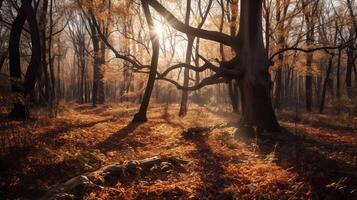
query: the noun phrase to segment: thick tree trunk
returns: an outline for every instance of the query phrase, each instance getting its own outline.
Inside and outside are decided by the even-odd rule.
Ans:
[[[12,88],[13,92],[18,93],[22,96],[23,99],[15,102],[14,107],[9,116],[17,118],[24,119],[29,117],[28,105],[27,107],[25,103],[27,95],[30,94],[34,87],[38,77],[41,54],[40,41],[38,26],[35,14],[30,1],[23,0],[18,15],[14,21],[10,35],[9,49],[10,53],[10,74],[11,78],[16,79],[12,83]],[[19,45],[21,33],[26,19],[28,20],[31,35],[32,53],[30,62],[25,75],[23,84],[18,84],[23,81],[21,81],[21,71],[20,54]]]
[[[33,8],[31,4],[30,4],[26,6],[26,8],[27,18],[30,29],[31,35],[31,43],[32,45],[31,50],[32,54],[31,57],[30,62],[27,69],[24,80],[25,86],[25,97],[26,99],[26,95],[30,94],[33,89],[34,88],[39,76],[41,59],[42,52],[40,47],[41,47],[39,31],[35,13]]]
[[[19,94],[20,97],[24,91],[24,86],[22,83],[22,76],[20,58],[20,41],[21,33],[27,17],[26,14],[26,6],[24,1],[22,1],[22,4],[15,19],[11,28],[10,34],[9,47],[9,56],[10,72],[12,92]],[[10,117],[21,119],[24,119],[28,117],[28,113],[23,102],[25,100],[18,99],[14,104],[14,106],[10,114]]]
[[[239,66],[245,67],[244,76],[239,82],[242,102],[242,123],[246,125],[255,126],[270,131],[278,131],[280,128],[273,109],[271,99],[271,87],[272,83],[268,69],[269,66],[268,59],[263,40],[262,21],[262,0],[243,0],[241,3],[241,8],[240,29],[238,35],[239,40],[238,57]]]
[[[21,66],[20,59],[20,39],[23,28],[24,25],[27,17],[26,14],[26,7],[25,3],[22,3],[22,4],[15,19],[11,28],[10,34],[9,45],[9,58],[10,72],[12,91],[16,93],[20,93],[24,90],[23,89],[20,83],[22,78]]]

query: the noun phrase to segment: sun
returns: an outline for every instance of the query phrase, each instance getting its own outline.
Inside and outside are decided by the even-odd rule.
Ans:
[[[157,36],[161,39],[165,38],[165,29],[162,24],[159,24],[159,23],[155,25],[155,28]]]

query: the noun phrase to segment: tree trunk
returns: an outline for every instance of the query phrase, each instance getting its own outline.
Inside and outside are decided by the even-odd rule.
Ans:
[[[0,73],[1,71],[6,59],[6,55],[1,55],[0,58]]]
[[[267,53],[264,46],[262,27],[262,0],[243,0],[241,3],[240,29],[238,35],[239,40],[238,57],[239,66],[243,66],[245,70],[244,77],[239,82],[241,94],[242,110],[242,123],[246,125],[259,127],[269,131],[276,131],[280,130],[272,105],[270,92],[272,83],[268,69],[269,68]]]
[[[94,24],[98,22],[95,21],[97,20],[93,14],[92,13],[89,20],[89,24],[91,31],[91,36],[93,47],[94,56],[93,65],[93,81],[92,98],[93,106],[95,106],[98,104],[103,104],[105,100],[104,91],[104,72],[105,54],[105,50],[104,43],[100,41],[100,37],[97,29]]]
[[[332,67],[333,61],[333,56],[331,56],[329,61],[329,65],[326,73],[326,78],[325,78],[322,91],[321,100],[319,111],[319,113],[322,113],[324,109],[325,101],[325,97],[326,93],[327,85],[330,79],[330,75]]]
[[[29,117],[29,113],[28,106],[23,102],[26,102],[27,95],[30,94],[34,87],[38,77],[40,61],[41,57],[41,49],[39,32],[36,17],[34,12],[30,1],[23,0],[21,7],[17,16],[13,24],[12,29],[10,35],[10,43],[9,41],[10,49],[10,74],[11,78],[15,78],[12,85],[13,92],[18,93],[22,96],[23,100],[20,100],[15,103],[13,109],[9,115],[16,118],[25,119]],[[27,19],[29,24],[31,36],[31,43],[32,45],[31,50],[32,52],[31,59],[24,78],[24,84],[19,87],[19,82],[21,82],[21,71],[20,54],[19,45],[21,33],[26,19]]]
[[[180,107],[179,116],[185,116],[187,113],[188,94],[188,90],[182,90],[182,94],[181,103]],[[190,64],[191,62],[192,49],[194,40],[194,37],[188,35],[188,42],[186,52],[186,58],[185,62],[186,64]],[[184,82],[183,86],[186,87],[188,87],[189,81],[189,70],[190,69],[186,68],[184,70]]]
[[[92,96],[92,100],[93,106],[96,106],[98,103],[98,95],[100,76],[100,66],[101,64],[100,55],[99,38],[96,31],[95,27],[91,26],[92,31],[91,40],[92,38],[93,51],[94,55],[93,66],[93,77]],[[92,19],[94,20],[93,17],[92,15]]]
[[[346,74],[346,88],[348,97],[351,98],[353,97],[352,86],[352,74],[354,59],[354,52],[353,47],[351,44],[350,47],[347,48],[347,64],[346,69],[347,67]]]
[[[188,90],[184,90],[186,89],[182,90],[182,95],[179,113],[179,116],[185,116],[187,113],[188,94]],[[190,64],[191,63],[192,47],[193,49],[194,37],[192,36],[187,34],[188,41],[187,45],[185,62],[186,64]],[[189,25],[190,20],[191,4],[191,0],[187,0],[186,10],[185,23],[187,25]],[[190,69],[186,68],[184,70],[184,81],[183,85],[184,87],[188,87],[189,83],[189,70]]]
[[[85,82],[85,59],[84,54],[81,54],[80,57],[79,66],[80,74],[79,95],[79,99],[81,104],[85,103],[84,102],[84,96],[85,90],[84,92]]]
[[[39,28],[41,43],[41,51],[43,52],[41,56],[41,66],[42,70],[39,75],[40,75],[42,83],[40,84],[42,85],[41,89],[44,89],[44,97],[42,100],[43,103],[48,104],[50,101],[51,89],[50,74],[48,70],[47,60],[46,54],[47,50],[46,28],[47,24],[47,18],[48,0],[43,0],[42,2],[41,9],[39,13]],[[51,61],[49,60],[48,60],[49,63]]]
[[[278,59],[278,63],[279,65],[276,71],[276,84],[274,96],[274,104],[275,108],[280,108],[281,104],[282,104],[283,90],[283,76],[284,56],[283,54],[279,54]],[[278,25],[277,26],[277,35],[278,39],[277,43],[278,47],[284,47],[285,42],[284,29],[284,21],[281,20],[282,16],[282,10],[280,10],[281,6],[279,1],[277,1],[276,21],[277,21]],[[269,32],[270,31],[267,31],[268,34],[265,36],[269,38]],[[269,30],[269,25],[268,27],[267,25],[266,30]],[[269,19],[267,19],[267,24],[269,21]],[[265,47],[268,49],[269,47],[270,46]]]
[[[228,91],[231,102],[232,108],[234,113],[239,113],[239,89],[236,83],[235,84],[235,80],[230,80],[232,81],[229,81],[227,85],[228,85]]]
[[[307,58],[307,65],[306,67],[308,68],[306,73],[307,73],[305,77],[305,89],[306,95],[305,93],[306,103],[306,108],[307,112],[311,112],[312,110],[312,77],[311,70],[312,58],[312,54],[310,53],[308,53]]]
[[[147,120],[146,114],[150,100],[151,95],[154,87],[157,69],[159,56],[159,41],[157,36],[155,32],[154,24],[152,19],[148,4],[145,2],[143,2],[143,7],[146,19],[149,25],[150,33],[150,39],[152,43],[152,50],[153,48],[151,63],[151,67],[147,84],[145,91],[139,111],[133,118],[133,122],[146,122]]]
[[[50,29],[49,33],[48,48],[48,52],[49,68],[51,77],[51,81],[50,104],[50,117],[56,117],[57,115],[57,110],[55,102],[56,100],[56,83],[54,71],[54,63],[55,59],[56,58],[52,57],[52,45],[53,21],[53,0],[50,0],[50,14],[49,12],[50,18],[50,25],[49,29]]]
[[[262,24],[262,0],[245,0],[241,1],[241,5],[240,28],[237,37],[229,36],[190,27],[180,22],[156,0],[144,0],[143,4],[149,3],[157,11],[167,19],[174,28],[182,32],[210,40],[220,42],[233,48],[237,56],[229,62],[222,62],[223,67],[233,71],[232,74],[222,74],[216,73],[215,76],[221,76],[228,79],[239,79],[238,83],[241,91],[242,107],[242,123],[247,125],[254,126],[270,131],[279,131],[280,129],[272,106],[271,97],[271,87],[272,83],[269,71],[269,62],[267,53],[264,46]]]
[[[340,71],[341,61],[342,51],[340,48],[338,51],[337,69],[336,80],[336,96],[338,100],[339,100],[341,96],[340,89]]]
[[[62,90],[61,83],[61,58],[62,58],[61,56],[57,56],[57,85],[56,89],[57,93],[57,100],[61,99],[62,97],[63,99],[63,94],[61,88]],[[59,46],[58,44],[59,48],[58,52],[60,52],[60,44]],[[58,40],[57,42],[59,42]]]
[[[24,90],[23,89],[20,83],[22,78],[21,66],[20,59],[20,39],[24,24],[25,24],[26,18],[27,18],[26,13],[25,3],[23,2],[20,8],[11,28],[10,34],[9,45],[9,58],[10,72],[12,91],[16,93],[20,93]]]
[[[11,28],[10,34],[9,47],[9,56],[10,72],[12,92],[19,94],[20,97],[24,91],[24,87],[22,83],[22,76],[20,58],[20,41],[21,33],[27,17],[26,14],[26,6],[24,1],[22,1],[22,4],[15,19]],[[28,113],[25,107],[23,100],[17,99],[11,112],[9,117],[24,119],[28,117]]]
[[[43,52],[41,50],[40,38],[38,26],[35,13],[33,8],[32,8],[31,4],[30,4],[26,6],[27,20],[30,28],[31,38],[31,45],[32,43],[31,52],[32,52],[31,59],[26,72],[24,80],[25,86],[25,98],[33,89],[34,88],[39,75],[40,70],[41,56]]]
[[[101,41],[100,44],[100,61],[98,73],[98,103],[100,104],[104,104],[105,102],[105,94],[104,83],[105,69],[104,67],[106,54],[106,50],[105,45],[103,41]]]
[[[280,66],[278,66],[278,69],[277,69],[275,74],[276,78],[274,98],[274,107],[276,108],[280,108],[282,101],[281,103],[282,94],[281,96],[282,90],[282,67],[283,55],[281,54],[277,57],[279,58],[279,62]]]
[[[197,38],[196,40],[195,57],[195,66],[198,67],[199,67],[199,58],[200,60],[199,56],[200,42],[200,38]],[[197,72],[195,74],[195,85],[198,85],[200,81],[200,74],[201,73]],[[201,95],[200,90],[197,90],[196,93],[196,98],[197,102],[200,102],[201,100]]]

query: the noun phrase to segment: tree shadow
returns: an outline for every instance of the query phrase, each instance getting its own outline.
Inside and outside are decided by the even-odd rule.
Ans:
[[[123,140],[132,133],[141,123],[130,122],[130,123],[115,133],[114,133],[111,135],[105,140],[99,143],[92,148],[99,149],[102,153],[106,153],[113,150],[120,149],[123,145],[127,143],[127,142]]]
[[[333,148],[333,146],[326,146],[326,144],[322,144],[318,141],[309,139],[304,136],[297,134],[296,135],[289,131],[284,129],[281,133],[257,134],[252,130],[246,129],[239,127],[235,134],[238,139],[250,146],[254,142],[257,147],[258,152],[263,158],[270,154],[274,153],[276,159],[275,161],[277,164],[285,169],[293,170],[305,181],[311,186],[312,196],[313,199],[357,199],[357,165],[349,164],[340,160],[333,159],[325,155],[320,151],[321,145],[325,145],[324,148]]]
[[[205,140],[206,138],[204,134],[195,134],[184,132],[184,138],[188,140],[193,142],[197,149],[197,151],[193,152],[192,155],[195,158],[199,160],[198,166],[202,166],[203,171],[200,175],[204,185],[203,187],[199,189],[199,198],[210,199],[234,199],[233,193],[225,191],[225,188],[233,183],[236,180],[228,178],[224,176],[225,172],[222,166],[221,162],[225,160],[229,160],[229,158],[219,155],[212,151],[212,150]],[[208,133],[209,131],[205,132]]]
[[[178,128],[184,129],[185,128],[181,123],[173,122],[171,119],[170,121],[171,116],[168,110],[169,110],[169,106],[170,105],[166,104],[164,110],[163,114],[162,114],[161,118],[164,119],[165,122],[173,127]]]
[[[296,122],[301,124],[313,126],[311,127],[323,127],[329,129],[344,131],[348,131],[353,132],[355,129],[352,124],[339,124],[339,120],[334,120],[334,118],[321,117],[319,114],[309,114],[312,116],[308,118],[308,114],[302,114],[296,115],[296,113],[280,112],[278,115],[279,120],[286,121],[292,123]]]
[[[20,182],[14,186],[8,187],[5,185],[0,184],[0,194],[4,191],[3,196],[15,197],[26,194],[26,196],[21,196],[21,198],[25,197],[31,199],[41,196],[46,192],[48,188],[39,188],[37,182],[45,182],[48,184],[54,184],[66,181],[67,180],[88,170],[85,170],[81,167],[83,160],[88,158],[88,150],[99,149],[101,154],[119,148],[126,142],[122,141],[140,125],[136,123],[130,123],[118,131],[114,133],[105,140],[92,147],[88,147],[86,151],[77,156],[66,158],[60,162],[41,165],[36,166],[30,171],[25,174],[13,174],[14,172],[21,171],[21,166],[19,162],[14,166],[15,171],[12,171],[8,166],[6,171],[1,171],[4,173],[10,178],[14,176],[20,177]],[[90,126],[107,121],[107,119],[86,124],[83,124],[52,131],[47,133],[47,137],[55,137],[64,132],[78,128],[90,127]],[[101,166],[100,160],[90,160],[90,164],[98,168]],[[6,177],[1,175],[1,179]],[[94,169],[89,169],[88,171],[92,171]]]
[[[117,119],[113,118],[108,118],[110,119],[105,119],[91,122],[76,124],[73,125],[65,122],[62,122],[59,126],[44,133],[39,136],[38,141],[45,141],[51,143],[54,147],[58,148],[62,146],[66,143],[66,140],[57,139],[67,132],[72,131],[79,129],[82,129],[92,127],[98,124],[103,123],[114,121]]]
[[[37,119],[34,117],[29,118],[25,120],[14,119],[10,117],[8,116],[10,115],[0,114],[0,134],[5,133],[5,132],[14,128],[14,123],[23,125],[24,124],[28,124],[32,123],[37,122]]]

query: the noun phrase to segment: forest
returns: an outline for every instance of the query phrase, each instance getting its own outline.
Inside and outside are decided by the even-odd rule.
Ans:
[[[357,199],[357,0],[0,0],[0,199],[70,200],[75,199],[93,200],[106,199],[140,200],[145,199],[219,200],[242,199],[285,199],[340,200]]]

